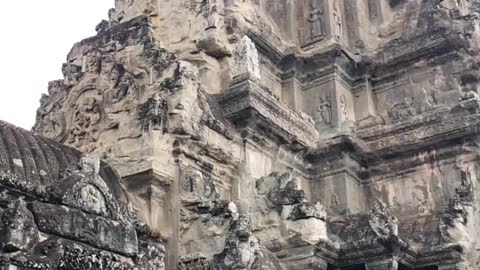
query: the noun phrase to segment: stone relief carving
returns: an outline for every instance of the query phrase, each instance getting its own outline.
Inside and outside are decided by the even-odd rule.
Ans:
[[[253,30],[255,34],[269,41],[272,45],[273,46],[282,46],[282,41],[280,37],[278,32],[276,31],[275,30],[271,23],[265,15],[264,13],[263,13],[259,10],[255,10],[252,15],[253,17]]]
[[[398,219],[392,214],[390,209],[386,205],[386,204],[379,200],[376,200],[373,205],[370,212],[369,222],[370,226],[379,238],[386,240],[396,237],[398,234]]]
[[[207,25],[208,26],[204,29],[207,30],[212,29],[216,29],[219,23],[220,23],[221,15],[221,10],[219,10],[220,6],[217,4],[217,0],[206,0],[209,2],[208,5]]]
[[[93,97],[86,97],[78,100],[80,101],[75,106],[75,110],[73,122],[73,127],[70,133],[70,142],[74,145],[79,146],[84,143],[88,143],[95,142],[98,136],[96,128],[97,124],[100,122],[102,115],[98,100]]]
[[[82,63],[82,72],[93,75],[99,74],[101,66],[101,57],[99,53],[97,52],[93,52],[83,56]]]
[[[255,78],[259,79],[261,78],[260,71],[259,62],[259,58],[257,50],[255,45],[251,39],[247,36],[244,36],[239,42],[236,46],[234,53],[233,59],[234,63],[232,68],[234,77],[248,73],[255,77]]]
[[[51,103],[47,103],[48,97],[47,95],[43,95],[40,101],[40,107],[37,111],[37,121],[41,121],[43,124],[41,128],[41,132],[51,138],[61,141],[65,139],[66,131],[66,122],[65,117],[61,110],[61,102],[65,102],[65,94],[68,88],[68,86],[64,84],[64,81],[57,80],[59,81],[53,81],[49,83],[48,88],[49,95],[55,95],[60,99],[56,102]]]
[[[405,97],[403,101],[393,104],[387,101],[387,105],[389,108],[387,113],[389,118],[393,121],[403,121],[408,119],[415,115],[416,113],[413,102],[413,99],[409,97]]]
[[[110,23],[108,21],[104,20],[102,20],[95,28],[95,29],[97,33],[97,34],[105,32],[110,26]]]
[[[334,32],[334,36],[337,41],[342,42],[343,40],[343,30],[342,15],[342,11],[340,5],[340,1],[333,1],[333,12]]]
[[[232,174],[245,168],[245,171],[252,170],[250,173],[257,175],[271,169],[270,165],[263,166],[270,161],[262,160],[248,169],[237,164],[237,152],[250,158],[250,149],[242,148],[252,137],[246,137],[244,132],[240,132],[235,122],[232,128],[229,122],[221,117],[226,112],[217,108],[215,97],[202,104],[203,108],[195,112],[193,108],[198,105],[198,94],[195,83],[191,82],[198,78],[188,79],[187,72],[182,75],[182,69],[180,64],[177,71],[169,68],[170,63],[177,63],[175,56],[167,56],[166,50],[157,46],[161,42],[155,38],[160,36],[168,37],[163,41],[178,40],[176,36],[168,37],[168,35],[176,34],[178,21],[168,19],[178,16],[174,14],[186,14],[179,19],[191,22],[192,40],[201,40],[199,38],[218,31],[203,32],[205,24],[207,29],[215,29],[222,23],[219,21],[221,1],[197,0],[180,3],[179,1],[163,1],[172,5],[172,15],[152,20],[153,28],[149,22],[144,24],[138,19],[133,24],[118,24],[128,17],[128,9],[117,12],[110,25],[103,23],[99,26],[99,38],[86,40],[72,51],[68,64],[65,65],[65,83],[69,88],[67,90],[77,94],[83,87],[76,87],[76,84],[83,86],[94,83],[94,87],[101,92],[103,100],[95,96],[95,107],[100,106],[101,109],[83,109],[94,114],[86,119],[94,124],[83,125],[86,117],[75,119],[78,125],[75,131],[80,139],[77,144],[82,144],[90,134],[86,132],[96,133],[95,123],[99,123],[95,119],[100,117],[101,121],[115,113],[124,127],[130,123],[135,126],[117,130],[101,130],[102,141],[94,143],[100,148],[102,145],[113,145],[113,149],[119,145],[125,148],[150,144],[145,135],[137,130],[140,125],[143,129],[161,129],[167,124],[169,126],[175,114],[180,115],[178,123],[191,123],[195,132],[190,132],[190,129],[173,129],[159,139],[163,140],[160,145],[153,145],[170,150],[171,145],[163,145],[171,136],[175,138],[174,149],[190,146],[181,145],[183,143],[193,141],[206,145],[209,148],[217,147],[222,150],[207,155],[200,154],[197,161],[207,163],[206,166],[212,165],[215,176],[202,175],[201,173],[192,175],[185,179],[183,187],[179,227],[190,226],[194,240],[186,237],[190,232],[181,231],[178,239],[172,239],[182,252],[188,253],[192,247],[205,248],[206,245],[197,244],[207,238],[208,240],[224,237],[223,231],[219,229],[223,223],[228,224],[229,218],[224,218],[226,212],[219,206],[221,203],[218,197],[218,191],[214,180],[223,182],[218,187],[226,198],[231,193],[233,184],[228,183]],[[189,48],[186,50],[182,47],[185,44],[169,44],[168,47],[174,49],[181,59],[191,60],[200,67],[200,76],[213,81],[219,88],[213,90],[205,86],[205,92],[222,89],[224,87],[221,82],[209,74],[205,74],[204,57],[208,57],[207,65],[211,65],[224,71],[226,62],[236,62],[232,65],[232,71],[236,76],[249,72],[254,77],[260,78],[259,54],[256,52],[255,44],[243,40],[238,42],[236,34],[247,33],[253,37],[255,33],[260,36],[255,36],[255,41],[262,47],[262,54],[279,54],[271,58],[279,58],[280,64],[268,62],[271,55],[269,55],[262,59],[262,72],[269,72],[268,69],[271,69],[272,75],[267,73],[268,78],[279,79],[275,82],[281,84],[284,77],[282,77],[283,68],[290,66],[289,61],[294,61],[294,69],[302,65],[298,59],[291,60],[290,55],[304,59],[306,65],[318,61],[318,66],[304,66],[312,69],[311,75],[303,77],[307,79],[300,81],[300,88],[320,82],[324,75],[323,65],[332,65],[341,70],[344,63],[340,63],[338,55],[333,56],[337,60],[328,59],[328,57],[319,59],[301,51],[301,48],[297,48],[296,39],[290,36],[295,35],[295,23],[290,24],[290,18],[270,18],[270,16],[264,16],[266,7],[271,13],[284,8],[282,5],[290,5],[286,9],[297,9],[295,1],[226,1],[229,5],[228,43],[223,40],[225,37],[219,37],[219,44],[227,46],[229,51],[235,43],[238,43],[236,55],[229,59],[230,54],[224,48],[213,50],[190,48],[195,45],[185,46]],[[382,9],[372,10],[374,16],[382,19],[367,22],[372,32],[364,32],[363,25],[351,29],[342,24],[342,20],[347,20],[342,4],[347,1],[328,1],[334,5],[333,13],[326,14],[322,5],[327,1],[304,0],[304,9],[298,11],[303,13],[300,25],[304,26],[299,34],[305,43],[307,40],[323,39],[328,34],[342,43],[342,38],[352,37],[349,48],[354,45],[361,52],[360,56],[352,56],[352,64],[362,63],[355,69],[352,79],[361,78],[363,71],[361,66],[367,62],[373,61],[372,66],[376,66],[378,60],[381,62],[371,73],[372,91],[374,94],[373,100],[382,102],[383,94],[402,84],[398,84],[396,75],[400,72],[395,63],[400,63],[407,69],[410,64],[421,71],[424,65],[444,65],[441,60],[448,60],[448,65],[445,65],[445,75],[440,76],[451,78],[450,74],[459,74],[457,69],[463,69],[468,65],[467,61],[457,63],[453,71],[450,66],[454,66],[453,62],[457,61],[446,57],[444,59],[436,58],[435,54],[426,57],[416,57],[416,49],[422,47],[422,53],[435,53],[440,51],[435,49],[436,44],[428,39],[416,39],[414,35],[415,29],[406,29],[407,37],[400,37],[399,40],[411,39],[412,42],[404,46],[402,42],[392,46],[395,52],[403,52],[392,59],[389,51],[384,48],[393,35],[403,35],[398,29],[403,29],[397,25],[390,27],[390,18],[385,18]],[[295,180],[291,175],[274,177],[270,188],[257,189],[258,194],[246,194],[245,198],[260,198],[262,208],[259,211],[263,211],[269,215],[283,218],[278,224],[274,224],[266,229],[264,227],[256,227],[252,230],[248,241],[244,241],[245,233],[235,233],[235,237],[231,237],[231,243],[226,245],[225,257],[221,258],[219,269],[250,269],[259,265],[251,262],[261,258],[260,245],[252,236],[256,234],[259,239],[267,234],[282,234],[272,252],[280,252],[271,256],[290,256],[288,245],[298,245],[305,239],[297,240],[302,238],[307,230],[321,231],[321,224],[327,222],[322,207],[306,202],[307,195],[302,191],[299,180]],[[381,159],[384,155],[391,155],[398,158],[398,163],[402,163],[402,157],[395,156],[401,146],[404,137],[413,137],[411,142],[423,147],[422,132],[415,130],[418,138],[404,134],[414,134],[414,133],[403,133],[405,129],[389,131],[390,126],[366,126],[364,134],[353,134],[344,140],[354,140],[350,148],[350,141],[346,142],[347,147],[343,147],[343,136],[340,143],[326,139],[319,140],[317,138],[303,141],[288,140],[295,142],[288,145],[285,151],[299,153],[294,165],[302,168],[302,173],[305,173],[305,180],[314,179],[322,168],[326,174],[335,173],[342,168],[353,170],[348,172],[360,177],[360,183],[370,183],[370,178],[383,182],[387,177],[381,178],[387,173],[394,175],[396,181],[400,177],[395,164],[383,171],[383,168],[369,167],[365,171],[357,173],[356,162],[366,163],[361,165],[370,165],[371,162],[379,166],[390,161]],[[377,234],[384,238],[396,236],[395,221],[384,205],[373,207],[370,220],[366,219],[364,214],[363,219],[359,218],[361,224],[344,222],[344,224],[351,226],[353,231],[347,238],[354,239],[356,242],[364,241],[371,244],[373,239],[377,240]],[[340,123],[355,119],[352,108],[349,107],[353,99],[350,99],[350,95],[334,96],[334,103],[329,97],[322,97],[314,109],[315,124],[317,127],[332,125],[332,122],[339,120]],[[424,102],[425,109],[436,107],[438,101],[429,88],[412,89],[421,94],[423,91],[424,96],[414,105],[408,100],[396,103],[402,97],[398,92],[390,96],[395,104],[385,110],[390,110],[389,116],[393,121],[407,120],[420,111],[415,111],[414,107],[421,107]],[[92,184],[86,185],[83,182],[78,191],[79,202],[89,207],[86,212],[104,213],[107,211],[108,195],[103,194],[103,189]],[[422,1],[422,6],[410,3],[412,10],[407,10],[409,14],[408,18],[400,13],[401,7],[391,11],[392,18],[395,18],[394,24],[411,27],[417,20],[428,20],[436,15],[418,17],[417,13],[425,13],[421,10],[428,9],[431,1]],[[342,194],[333,188],[328,189],[333,192],[326,193],[327,198],[320,198],[322,193],[314,194],[317,190],[309,190],[308,181],[305,181],[305,191],[308,195],[327,202],[332,208],[339,208],[344,204],[349,204],[350,197],[347,201]],[[121,162],[128,163],[127,166],[135,166],[134,171],[138,169],[136,164],[131,165],[130,160],[142,160],[143,158],[149,162],[157,157],[137,156],[124,149],[114,149],[111,158],[116,162],[116,166],[127,172],[128,168],[121,168],[123,164],[118,165]],[[431,247],[437,243],[428,242],[428,237],[423,237],[437,224],[433,219],[423,224],[412,222],[412,228],[416,228],[410,233],[412,239],[422,239],[422,247]],[[287,130],[289,124],[293,126],[295,123],[308,122],[308,117],[293,118],[290,110],[274,110],[273,106],[266,109],[272,116],[282,120],[281,123]],[[419,206],[418,211],[423,216],[429,214],[423,208],[423,204],[432,200],[415,187],[396,195],[401,196],[405,194],[406,197],[413,198],[412,205]],[[208,255],[179,265],[181,269],[207,269],[213,266],[207,266],[210,261]],[[333,160],[329,158],[336,154],[317,146],[332,145],[336,149],[347,152],[345,160],[352,156],[352,164],[343,164],[344,161]],[[275,149],[278,146],[256,134],[252,139],[258,151],[269,155],[270,149],[264,146],[269,144]],[[159,258],[162,258],[161,251],[144,251],[145,256],[156,259],[147,260],[150,268],[162,268]],[[183,200],[184,193],[195,196],[194,207],[199,206],[202,211],[192,211],[187,219],[184,215],[189,210]],[[56,134],[60,121],[52,122],[60,117],[51,113],[57,109],[46,110],[45,114],[50,114],[52,120],[51,126],[46,129],[55,130],[54,133],[40,132],[51,137],[50,134]],[[70,101],[64,101],[60,99],[51,99],[61,105],[53,105],[54,108],[62,106],[62,113],[72,114]],[[155,1],[118,0],[126,6],[137,8],[139,2],[147,2],[147,10],[152,10],[150,4],[157,2]],[[130,135],[128,143],[116,143],[119,136],[126,136],[123,134],[128,133],[130,128],[135,129],[135,136]],[[196,225],[205,226],[216,237],[205,237]],[[206,129],[204,122],[197,121],[198,111],[203,111],[205,113],[202,117],[209,126],[216,126],[217,128]],[[476,96],[475,84],[465,84],[465,92]],[[440,44],[463,46],[463,40],[448,40],[449,42],[438,42]],[[456,29],[461,27],[462,22],[449,18],[445,25],[453,24]],[[184,150],[186,154],[178,159],[189,159],[198,153],[191,153],[189,149]],[[457,191],[459,197],[467,197],[468,188],[462,188]],[[369,12],[365,1],[349,1],[360,7],[362,4],[366,9],[365,14]],[[305,99],[300,90],[298,98],[294,96],[296,104],[301,104]],[[363,113],[374,113],[374,108],[354,108]],[[231,137],[223,136],[218,127],[224,128],[233,134]],[[455,51],[457,58],[466,57],[463,48]],[[84,58],[85,51],[94,52],[95,47],[103,46],[102,48],[98,48],[103,53],[99,56],[98,53],[88,53]],[[193,6],[193,10],[198,12],[194,17],[183,9]],[[397,202],[402,205],[395,209],[401,211],[405,207],[405,198]],[[287,135],[276,136],[283,142],[283,138],[296,132],[290,132],[295,129],[289,129]],[[343,44],[336,44],[335,49],[348,51]],[[153,160],[159,170],[163,170],[163,163]],[[318,237],[307,242],[315,246],[318,243]],[[318,43],[319,51],[331,49]],[[114,113],[107,112],[102,115],[102,111],[118,105],[110,111],[115,111]],[[221,250],[217,245],[215,248],[208,248],[211,253]],[[265,99],[262,103],[276,104],[274,100]],[[349,250],[341,249],[342,255],[349,256]],[[279,46],[268,39],[273,39],[278,36]],[[464,223],[465,219],[462,216],[454,222]],[[334,258],[337,255],[334,247],[330,250]],[[139,117],[135,110],[143,105]],[[434,88],[443,94],[446,88]],[[401,57],[414,57],[416,58],[405,61]],[[255,132],[258,126],[252,125],[251,131]],[[252,92],[245,92],[245,96],[249,98]],[[66,100],[73,100],[73,103],[77,102],[74,96]],[[99,149],[96,154],[101,155],[104,149]],[[477,115],[469,115],[469,120],[474,119]],[[312,266],[317,268],[327,268],[323,265]],[[293,71],[300,73],[304,71],[300,68]],[[449,35],[441,35],[441,38],[450,38]],[[223,218],[212,218],[212,215],[218,215]],[[159,13],[169,13],[168,8]],[[289,38],[282,41],[282,34]],[[243,219],[234,215],[233,220]],[[113,56],[111,58],[104,58],[105,54]],[[169,77],[168,80],[160,81],[163,77]],[[348,11],[355,14],[356,8]],[[463,132],[463,127],[454,131]],[[430,131],[431,137],[438,134]],[[115,28],[106,29],[116,23]],[[125,66],[116,65],[115,60]],[[406,153],[405,156],[414,156],[414,154]],[[275,164],[271,164],[275,168],[277,161],[270,162]],[[289,12],[280,11],[279,14],[285,14]],[[69,122],[67,126],[69,130],[72,123]],[[269,133],[269,125],[264,125]],[[446,190],[438,190],[438,195]],[[339,215],[350,214],[345,211]],[[359,24],[365,19],[360,17]],[[355,103],[363,106],[362,101]],[[369,1],[377,4],[381,1]],[[375,37],[375,43],[369,37]],[[143,71],[143,74],[135,70],[139,69]],[[224,95],[218,91],[218,97]],[[264,181],[261,185],[270,185]],[[428,50],[423,50],[424,43]],[[440,162],[431,165],[436,167]],[[243,231],[232,228],[232,231]],[[446,116],[444,120],[452,120]],[[361,188],[353,192],[361,192]],[[295,235],[303,235],[295,239]],[[258,205],[251,203],[253,208]],[[358,12],[364,12],[358,7]],[[274,92],[279,89],[269,89]],[[358,200],[364,200],[361,195]],[[159,140],[151,141],[156,144]],[[250,185],[254,184],[251,181],[247,183]],[[208,111],[212,103],[212,110]],[[289,259],[282,258],[282,262]],[[284,19],[285,23],[278,22]],[[194,30],[202,33],[193,33]],[[426,127],[432,130],[437,128]],[[282,229],[273,226],[282,226]],[[337,130],[332,131],[333,136]],[[363,155],[368,155],[364,160]],[[385,195],[383,190],[380,195]],[[191,241],[188,245],[184,242]],[[409,151],[415,152],[409,147]],[[296,77],[301,79],[302,75]],[[187,96],[185,92],[190,91]],[[332,111],[335,110],[335,117]],[[464,124],[462,121],[455,121]],[[165,31],[165,33],[155,31]],[[357,196],[352,199],[357,200]]]
[[[0,221],[3,223],[5,229],[0,236],[0,251],[3,252],[10,253],[20,251],[26,251],[34,247],[39,242],[39,232],[37,226],[34,221],[34,216],[27,208],[26,202],[21,198],[18,200],[10,203],[7,209],[3,214]]]
[[[279,213],[278,222],[286,229],[285,237],[290,240],[310,243],[315,244],[320,240],[326,238],[326,209],[319,203],[314,204],[307,201],[304,191],[299,186],[299,179],[292,176],[292,172],[282,174],[278,173],[273,173],[266,177],[258,179],[256,183],[256,189],[257,193],[262,199],[266,209],[265,212],[272,211]]]
[[[462,76],[461,80],[462,90],[460,97],[460,101],[473,100],[480,100],[480,97],[478,89],[478,80],[475,75],[468,74],[463,76]]]
[[[156,243],[152,241],[141,241],[140,250],[138,257],[139,263],[139,270],[160,270],[165,269],[164,256],[165,258],[165,248],[160,244]]]
[[[315,125],[318,131],[319,130],[330,126],[332,122],[332,116],[333,118],[332,109],[331,98],[332,97],[328,96],[326,98],[320,97],[320,99],[318,107],[316,111],[315,118]]]
[[[218,201],[220,197],[217,187],[214,180],[211,176],[203,174],[198,171],[190,171],[185,177],[183,183],[183,191],[185,195],[185,199],[198,206],[196,210],[202,212],[200,213],[205,213],[214,208]]]
[[[194,1],[190,1],[190,9],[198,13],[196,14],[198,15],[202,15],[202,13],[205,17],[208,13],[209,12],[210,0],[192,0]]]
[[[146,103],[142,104],[139,109],[139,115],[142,122],[142,129],[147,130],[151,129],[154,130],[161,129],[161,127],[165,126],[165,122],[167,118],[166,114],[168,110],[167,100],[161,96],[157,92],[153,97],[149,98]]]
[[[207,26],[205,30],[214,29],[218,28],[217,27],[217,17],[216,19],[217,13],[217,7],[215,6],[213,6],[210,11],[207,20]]]
[[[117,102],[126,98],[128,94],[133,94],[134,98],[138,96],[138,88],[136,84],[132,75],[121,71],[123,69],[121,65],[117,65],[115,69],[116,73],[120,76],[117,83],[116,84],[116,88],[114,96],[113,102]],[[111,77],[114,78],[116,77]]]
[[[399,234],[402,239],[405,239],[409,242],[416,244],[427,244],[431,243],[437,245],[441,243],[439,228],[439,218],[435,216],[426,215],[421,218],[416,218],[418,219],[408,221],[404,221],[399,224]]]
[[[80,246],[75,246],[71,247],[67,247],[62,258],[58,269],[65,270],[94,270],[101,269],[124,270],[131,270],[134,268],[132,266],[122,261],[119,256],[108,252],[102,251],[97,252],[84,248]]]
[[[126,203],[123,201],[118,201],[114,196],[114,192],[107,182],[102,178],[100,169],[102,165],[101,161],[97,158],[83,157],[79,161],[76,170],[70,172],[62,181],[60,185],[51,184],[48,188],[51,200],[60,201],[65,205],[79,209],[87,213],[113,219],[127,224],[137,221],[136,210],[131,203]]]
[[[437,91],[434,89],[430,91],[423,87],[421,87],[421,90],[424,98],[422,111],[427,111],[432,109],[438,106],[437,95]]]
[[[190,173],[185,177],[185,179],[183,187],[184,191],[188,193],[196,193],[200,192],[200,194],[203,193],[203,186],[202,188],[203,180],[203,176],[199,171],[195,171]]]
[[[178,266],[178,270],[211,270],[210,262],[207,258],[203,257],[198,257],[196,258],[184,259],[179,262]]]
[[[340,97],[340,107],[341,119],[341,123],[345,123],[350,121],[349,116],[348,118],[347,104],[347,100],[345,95],[343,93]]]
[[[218,200],[220,196],[218,192],[217,188],[214,182],[214,179],[210,176],[204,176],[203,179],[203,187],[204,192],[202,197],[201,198],[201,202],[199,206],[198,207],[200,211],[205,211],[211,208],[214,203]]]
[[[326,211],[320,203],[314,204],[306,202],[304,203],[298,204],[293,207],[288,217],[288,219],[290,219],[294,221],[308,219],[312,218],[325,221],[326,219]]]
[[[92,185],[88,184],[80,189],[77,195],[78,204],[82,205],[85,209],[94,213],[99,214],[104,216],[108,215],[108,211],[106,201],[103,194],[99,189]]]
[[[64,78],[64,83],[67,85],[73,85],[77,84],[82,76],[82,68],[83,67],[79,66],[73,64],[67,63],[62,65],[62,71]]]
[[[460,178],[461,182],[459,187],[455,188],[455,195],[451,198],[442,218],[439,225],[442,241],[449,243],[459,243],[463,248],[468,249],[472,248],[472,242],[473,240],[471,236],[472,231],[469,227],[471,223],[471,217],[473,213],[474,205],[473,206],[474,196],[474,191],[468,171],[462,169],[460,172]]]
[[[368,215],[359,214],[355,215],[349,215],[337,218],[333,218],[328,224],[329,230],[335,232],[335,235],[344,241],[341,245],[345,248],[350,248],[355,247],[360,248],[366,244],[364,243],[370,243],[374,241],[378,237],[375,231],[371,228],[369,219],[370,219]]]
[[[157,12],[157,4],[155,0],[147,0],[145,6],[144,11],[143,9],[144,14],[151,16],[155,16],[158,15]]]
[[[322,39],[324,35],[323,22],[322,18],[324,14],[323,1],[321,0],[310,0],[309,7],[309,12],[307,20],[309,27],[308,26],[307,42],[311,43]]]
[[[469,169],[460,168],[460,178],[461,182],[460,186],[455,189],[456,193],[458,197],[465,201],[471,201],[474,199],[473,196],[473,191],[472,178],[471,173]]]
[[[413,187],[411,193],[412,191],[412,199],[413,207],[420,213],[425,214],[429,209],[428,199],[428,195],[426,190],[424,186],[418,185],[414,187]]]
[[[100,168],[100,160],[96,158],[86,157],[82,157],[79,163],[79,166],[82,172],[86,174],[94,177],[98,175]]]
[[[339,209],[341,205],[337,195],[332,193],[329,198],[328,202],[329,206],[329,208],[334,209]]]
[[[291,173],[286,173],[274,178],[277,183],[271,186],[266,194],[268,199],[269,206],[272,208],[280,208],[284,205],[294,205],[294,204],[306,202],[305,192],[298,187],[298,179],[292,177]],[[266,181],[263,179],[257,180],[257,187],[262,181]]]
[[[261,252],[259,242],[257,238],[253,236],[250,219],[245,215],[243,214],[238,217],[238,219],[233,221],[228,230],[225,245],[225,250],[220,254],[214,256],[214,270],[246,270],[261,269]]]

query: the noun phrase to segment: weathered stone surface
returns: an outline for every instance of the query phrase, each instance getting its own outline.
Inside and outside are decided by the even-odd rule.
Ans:
[[[6,202],[25,194],[33,207],[39,201],[92,221],[125,226],[145,223],[154,231],[130,246],[131,254],[118,248],[123,238],[97,239],[96,227],[86,231],[76,228],[62,234],[87,245],[86,258],[98,253],[93,246],[118,256],[130,266],[148,269],[400,269],[479,269],[480,240],[478,203],[480,102],[479,95],[480,4],[475,1],[433,0],[416,1],[288,0],[207,0],[203,1],[117,0],[107,20],[97,25],[97,35],[75,44],[63,66],[64,79],[50,83],[48,95],[42,97],[34,132],[67,146],[34,136],[4,123],[0,124],[0,184],[8,190],[0,199],[0,213],[7,210]],[[80,153],[106,160],[102,161],[81,162]],[[56,220],[49,228],[59,228],[70,221]]]
[[[25,130],[13,126],[7,123],[0,121],[1,138],[0,143],[0,167],[0,180],[3,185],[15,187],[34,194],[41,194],[45,192],[44,187],[67,174],[69,170],[75,169],[81,153],[71,148],[66,147],[58,143],[40,136],[34,136]]]
[[[86,250],[79,246],[75,246],[71,248],[67,248],[63,256],[58,268],[63,270],[71,269],[86,270],[101,269],[124,270],[132,269],[131,265],[129,265],[123,262],[116,256],[106,252],[101,252],[97,253]]]
[[[165,269],[164,260],[165,248],[159,236],[149,232],[148,226],[141,227],[122,187],[118,176],[112,168],[96,158],[82,157],[78,151],[2,122],[0,122],[0,156],[2,169],[0,179],[0,267],[8,269],[157,269]]]
[[[27,251],[35,246],[39,240],[39,232],[37,226],[34,221],[32,213],[28,210],[25,202],[21,198],[17,201],[12,203],[12,204],[3,214],[2,219],[4,230],[1,239],[2,246],[2,251],[8,253],[20,251]]]
[[[81,211],[60,206],[55,206],[42,203],[36,203],[30,206],[40,230],[44,232],[64,237],[68,239],[74,239],[91,245],[100,248],[109,250],[123,254],[132,256],[138,252],[137,239],[136,233],[134,228],[130,228],[117,222],[108,220],[99,216],[82,213]]]

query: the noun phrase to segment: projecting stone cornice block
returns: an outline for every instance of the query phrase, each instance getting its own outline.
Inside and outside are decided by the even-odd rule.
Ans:
[[[285,142],[292,143],[297,142],[305,146],[313,146],[318,139],[318,134],[314,126],[313,120],[307,115],[293,110],[283,103],[265,88],[261,87],[261,83],[251,78],[249,74],[244,74],[234,79],[229,89],[224,93],[219,102],[225,118],[235,124],[238,128],[249,127],[264,133],[267,136],[280,138]]]
[[[136,228],[126,226],[119,222],[112,221],[102,217],[85,213],[75,209],[63,206],[57,206],[38,202],[32,205],[31,209],[34,215],[40,231],[49,233],[70,239],[74,239],[96,247],[113,251],[129,256],[133,256],[138,252]]]
[[[317,148],[309,153],[309,157],[313,159],[328,155],[328,153],[341,151],[353,153],[356,159],[373,161],[379,159],[421,151],[435,146],[442,145],[456,144],[458,139],[475,136],[480,124],[480,115],[471,112],[480,106],[474,100],[468,100],[451,109],[443,107],[433,111],[398,122],[386,125],[379,125],[368,128],[358,130],[354,135],[340,134],[320,143]]]

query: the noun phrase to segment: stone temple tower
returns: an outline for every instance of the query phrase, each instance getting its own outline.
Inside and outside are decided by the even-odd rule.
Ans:
[[[48,94],[42,97],[32,134],[4,123],[0,125],[0,187],[7,189],[0,197],[1,230],[7,237],[0,238],[0,264],[10,269],[43,269],[38,262],[50,265],[46,269],[153,269],[252,270],[480,270],[480,144],[478,133],[480,126],[480,16],[480,1],[469,0],[116,0],[107,20],[97,25],[97,34],[74,45],[63,65],[64,78],[50,83]],[[55,250],[56,257],[43,254],[46,246]],[[95,257],[103,260],[102,268],[95,265]],[[28,224],[15,230],[8,224]]]

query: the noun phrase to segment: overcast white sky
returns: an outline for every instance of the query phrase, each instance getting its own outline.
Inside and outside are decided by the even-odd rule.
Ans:
[[[2,0],[0,4],[0,119],[24,128],[29,129],[33,126],[41,94],[47,92],[47,86],[49,81],[62,78],[61,67],[66,60],[66,56],[74,43],[96,34],[95,27],[101,20],[107,18],[108,10],[114,6],[114,0],[12,0],[8,1]]]

